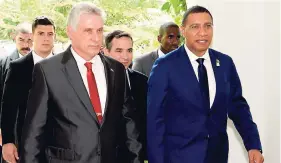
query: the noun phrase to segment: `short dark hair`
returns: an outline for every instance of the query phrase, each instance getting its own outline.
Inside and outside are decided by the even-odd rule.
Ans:
[[[209,14],[212,20],[213,23],[213,18],[209,10],[202,6],[195,5],[197,6],[193,6],[188,9],[185,13],[183,17],[182,24],[182,26],[184,26],[187,19],[190,14],[199,13],[205,13]]]
[[[172,27],[174,27],[179,28],[179,27],[176,23],[172,22],[167,22],[163,24],[162,24],[159,29],[159,35],[164,35],[165,31],[166,33],[167,28]]]
[[[38,16],[40,17],[36,17],[33,22],[32,25],[32,32],[34,32],[37,26],[40,25],[49,25],[53,26],[53,27],[55,31],[55,26],[53,21],[49,18],[45,16]]]
[[[116,30],[106,35],[105,40],[105,45],[108,50],[111,50],[112,46],[112,41],[114,38],[118,38],[117,39],[122,37],[126,37],[131,39],[133,43],[133,41],[132,36],[128,33],[124,31],[120,30]]]

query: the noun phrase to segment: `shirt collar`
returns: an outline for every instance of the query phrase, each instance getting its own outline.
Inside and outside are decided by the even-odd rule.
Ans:
[[[158,57],[164,56],[165,55],[160,49],[159,47],[158,52]]]
[[[18,52],[19,58],[22,58],[24,56]]]
[[[78,65],[83,65],[87,62],[91,62],[93,64],[99,61],[100,60],[101,62],[101,59],[99,55],[97,55],[91,59],[92,60],[87,61],[83,58],[77,53],[75,51],[71,46],[71,51],[73,55],[73,56],[75,59]]]
[[[192,53],[184,43],[184,47],[191,62],[193,62],[197,60],[199,58],[203,58],[207,61],[210,62],[209,50],[208,49],[202,57],[200,57],[196,56],[193,52]]]
[[[52,52],[45,58],[42,57],[35,53],[37,52],[33,51],[32,50],[32,54],[34,63],[35,64],[40,61],[44,59],[45,59],[49,58],[53,56],[53,53]]]

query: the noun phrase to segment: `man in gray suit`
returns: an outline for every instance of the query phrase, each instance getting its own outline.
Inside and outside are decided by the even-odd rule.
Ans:
[[[142,56],[138,58],[134,61],[132,69],[140,72],[144,74],[149,77],[152,66],[155,60],[160,57],[178,48],[180,41],[180,33],[179,26],[176,24],[172,22],[167,22],[160,26],[158,38],[160,45],[159,49],[156,50]]]
[[[23,56],[24,56],[30,52],[32,47],[33,43],[31,38],[32,34],[31,24],[30,24],[26,22],[18,24],[15,30],[15,37],[14,37],[16,48],[11,54],[7,55],[1,56],[0,61],[0,101],[2,98],[2,91],[4,84],[6,74],[9,67],[10,62]]]
[[[71,46],[65,51],[50,58],[35,64],[33,71],[33,81],[27,104],[27,110],[23,130],[20,149],[20,163],[119,163],[139,163],[143,162],[140,153],[142,146],[138,141],[139,135],[134,121],[135,117],[134,106],[127,81],[125,67],[117,61],[100,53],[103,39],[103,26],[102,11],[92,4],[84,3],[75,4],[69,14],[67,24],[67,34],[71,41]]]
[[[16,48],[11,54],[1,56],[0,61],[0,100],[2,100],[2,95],[4,84],[5,79],[6,77],[7,71],[9,67],[11,61],[15,60],[24,56],[30,52],[32,45],[33,47],[32,36],[32,31],[31,24],[27,23],[28,22],[24,22],[19,24],[18,24],[15,30],[14,37]],[[2,141],[1,128],[0,130],[0,142],[2,146]],[[1,104],[0,106],[1,108]]]

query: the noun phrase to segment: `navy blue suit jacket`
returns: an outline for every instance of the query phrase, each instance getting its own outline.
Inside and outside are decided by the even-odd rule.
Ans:
[[[228,155],[228,138],[226,130],[228,116],[233,121],[244,142],[246,150],[257,149],[261,150],[261,144],[256,124],[253,122],[249,107],[245,99],[242,95],[242,90],[240,81],[234,63],[230,57],[215,50],[209,49],[209,53],[211,60],[216,82],[216,92],[214,101],[211,109],[207,104],[203,102],[198,81],[184,46],[183,46],[159,59],[155,62],[149,79],[148,98],[147,133],[148,149],[148,157],[149,163],[227,163]]]

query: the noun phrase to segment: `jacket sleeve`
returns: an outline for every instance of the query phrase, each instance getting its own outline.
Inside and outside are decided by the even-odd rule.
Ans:
[[[147,104],[147,140],[148,162],[151,163],[164,163],[164,149],[165,147],[163,142],[164,140],[165,129],[164,110],[165,102],[165,98],[167,94],[168,82],[168,72],[165,66],[165,62],[160,62],[164,60],[158,59],[154,64],[148,83]]]
[[[6,79],[5,81],[1,104],[2,113],[1,114],[1,124],[3,144],[12,143],[16,143],[15,129],[17,118],[20,99],[20,98],[22,94],[19,76],[20,71],[17,67],[12,61],[8,70]]]
[[[44,133],[47,119],[48,105],[48,90],[46,82],[44,73],[40,63],[35,65],[33,75],[33,82],[31,90],[29,96],[27,106],[27,111],[23,129],[26,132],[23,132],[21,150],[20,163],[42,163],[46,162],[45,157],[45,142],[46,138],[44,137]]]
[[[236,69],[234,64],[232,60],[231,61],[230,78],[231,94],[230,105],[228,109],[228,114],[229,118],[233,121],[235,126],[242,138],[246,149],[247,151],[253,149],[262,150],[261,143],[258,131],[257,126],[253,121],[249,106],[246,100],[242,95],[242,89],[240,80]]]
[[[139,141],[139,132],[137,129],[135,121],[136,119],[135,115],[136,117],[135,111],[136,109],[134,105],[133,106],[133,101],[130,90],[126,74],[124,70],[125,83],[124,102],[122,112],[123,120],[125,127],[124,125],[126,135],[125,138],[125,145],[127,149],[130,152],[126,155],[123,155],[123,158],[127,158],[125,159],[126,161],[124,162],[137,163],[141,163],[145,160],[141,154],[142,149],[142,145]]]

